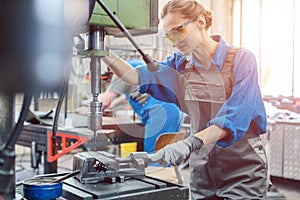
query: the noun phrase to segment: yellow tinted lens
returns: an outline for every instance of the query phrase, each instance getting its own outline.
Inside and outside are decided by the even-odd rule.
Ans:
[[[177,28],[172,30],[165,36],[172,42],[179,42],[183,40],[186,36],[187,34],[187,30],[184,28]]]

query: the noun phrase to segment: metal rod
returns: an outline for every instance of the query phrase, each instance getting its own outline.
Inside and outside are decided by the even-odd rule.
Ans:
[[[93,147],[94,151],[97,151],[96,141],[97,131],[94,131],[94,136],[93,141],[94,139],[93,143],[94,141]]]
[[[119,20],[108,8],[103,2],[102,0],[97,0],[97,1],[103,9],[106,12],[116,25],[124,34],[136,49],[140,54],[147,65],[148,70],[154,72],[152,71],[156,71],[158,69],[159,65],[156,61],[153,61],[151,57],[143,52],[135,41],[131,34],[129,32]]]
[[[80,171],[79,170],[75,170],[77,171],[72,172],[57,179],[51,182],[52,183],[58,183],[71,177],[76,175],[80,173]]]
[[[132,44],[143,57],[147,57],[146,56],[142,50],[140,48],[133,38],[132,36],[124,26],[119,20],[109,9],[102,1],[103,0],[97,0],[97,1],[103,9],[109,16],[114,22],[116,25],[124,34],[130,41]]]

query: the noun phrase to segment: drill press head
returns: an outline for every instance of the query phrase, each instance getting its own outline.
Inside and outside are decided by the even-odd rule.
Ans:
[[[127,1],[121,0],[102,0],[113,13],[122,23],[127,29],[132,29],[131,31],[132,35],[143,35],[157,33],[158,19],[158,0],[125,0]],[[88,24],[93,25],[104,26],[106,27],[106,31],[108,35],[117,35],[120,31],[116,26],[109,16],[107,16],[103,9],[98,5],[100,4],[96,4],[93,8],[92,14]]]
[[[142,35],[153,34],[157,33],[158,29],[158,0],[101,0],[107,7],[120,21],[129,31],[133,35]],[[80,26],[84,31],[86,25],[94,27],[104,27],[106,34],[115,36],[117,35],[122,36],[121,32],[114,22],[97,2],[96,0],[68,0],[66,6],[73,9],[67,9],[66,11],[71,14],[68,15],[69,21],[76,26]],[[74,14],[73,10],[79,11]]]

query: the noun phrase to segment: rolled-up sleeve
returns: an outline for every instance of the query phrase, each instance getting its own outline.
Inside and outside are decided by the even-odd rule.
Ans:
[[[250,123],[254,123],[253,130],[257,135],[264,133],[266,130],[266,117],[265,110],[259,86],[258,81],[257,65],[256,63],[255,56],[250,52],[244,49],[241,49],[235,58],[234,75],[235,78],[231,96],[227,100],[222,106],[215,117],[206,125],[209,126],[215,124],[231,133],[229,140],[222,140],[217,142],[218,145],[225,147],[230,145],[236,141],[242,138],[249,129]]]

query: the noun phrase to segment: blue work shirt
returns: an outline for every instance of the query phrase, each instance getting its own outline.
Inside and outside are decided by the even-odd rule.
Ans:
[[[267,122],[265,109],[261,94],[260,88],[258,82],[258,77],[257,66],[255,56],[251,52],[244,48],[241,48],[235,57],[233,70],[234,76],[234,82],[231,96],[226,101],[222,106],[214,118],[207,123],[207,127],[213,124],[217,125],[231,133],[231,137],[229,141],[218,141],[217,144],[224,147],[228,146],[243,137],[252,123],[251,129],[258,135],[265,133],[266,131]],[[138,67],[140,82],[140,92],[147,92],[157,99],[175,103],[181,108],[183,107],[177,97],[182,96],[182,90],[180,89],[184,83],[180,82],[179,74],[180,70],[184,69],[187,58],[178,51],[164,61],[159,63],[160,65],[159,69],[155,72],[149,72],[146,67]],[[213,39],[219,42],[217,50],[212,60],[212,63],[216,64],[220,72],[226,58],[229,47],[220,36],[212,36]],[[195,60],[192,55],[190,63],[199,68],[200,71],[206,69],[200,63]]]

